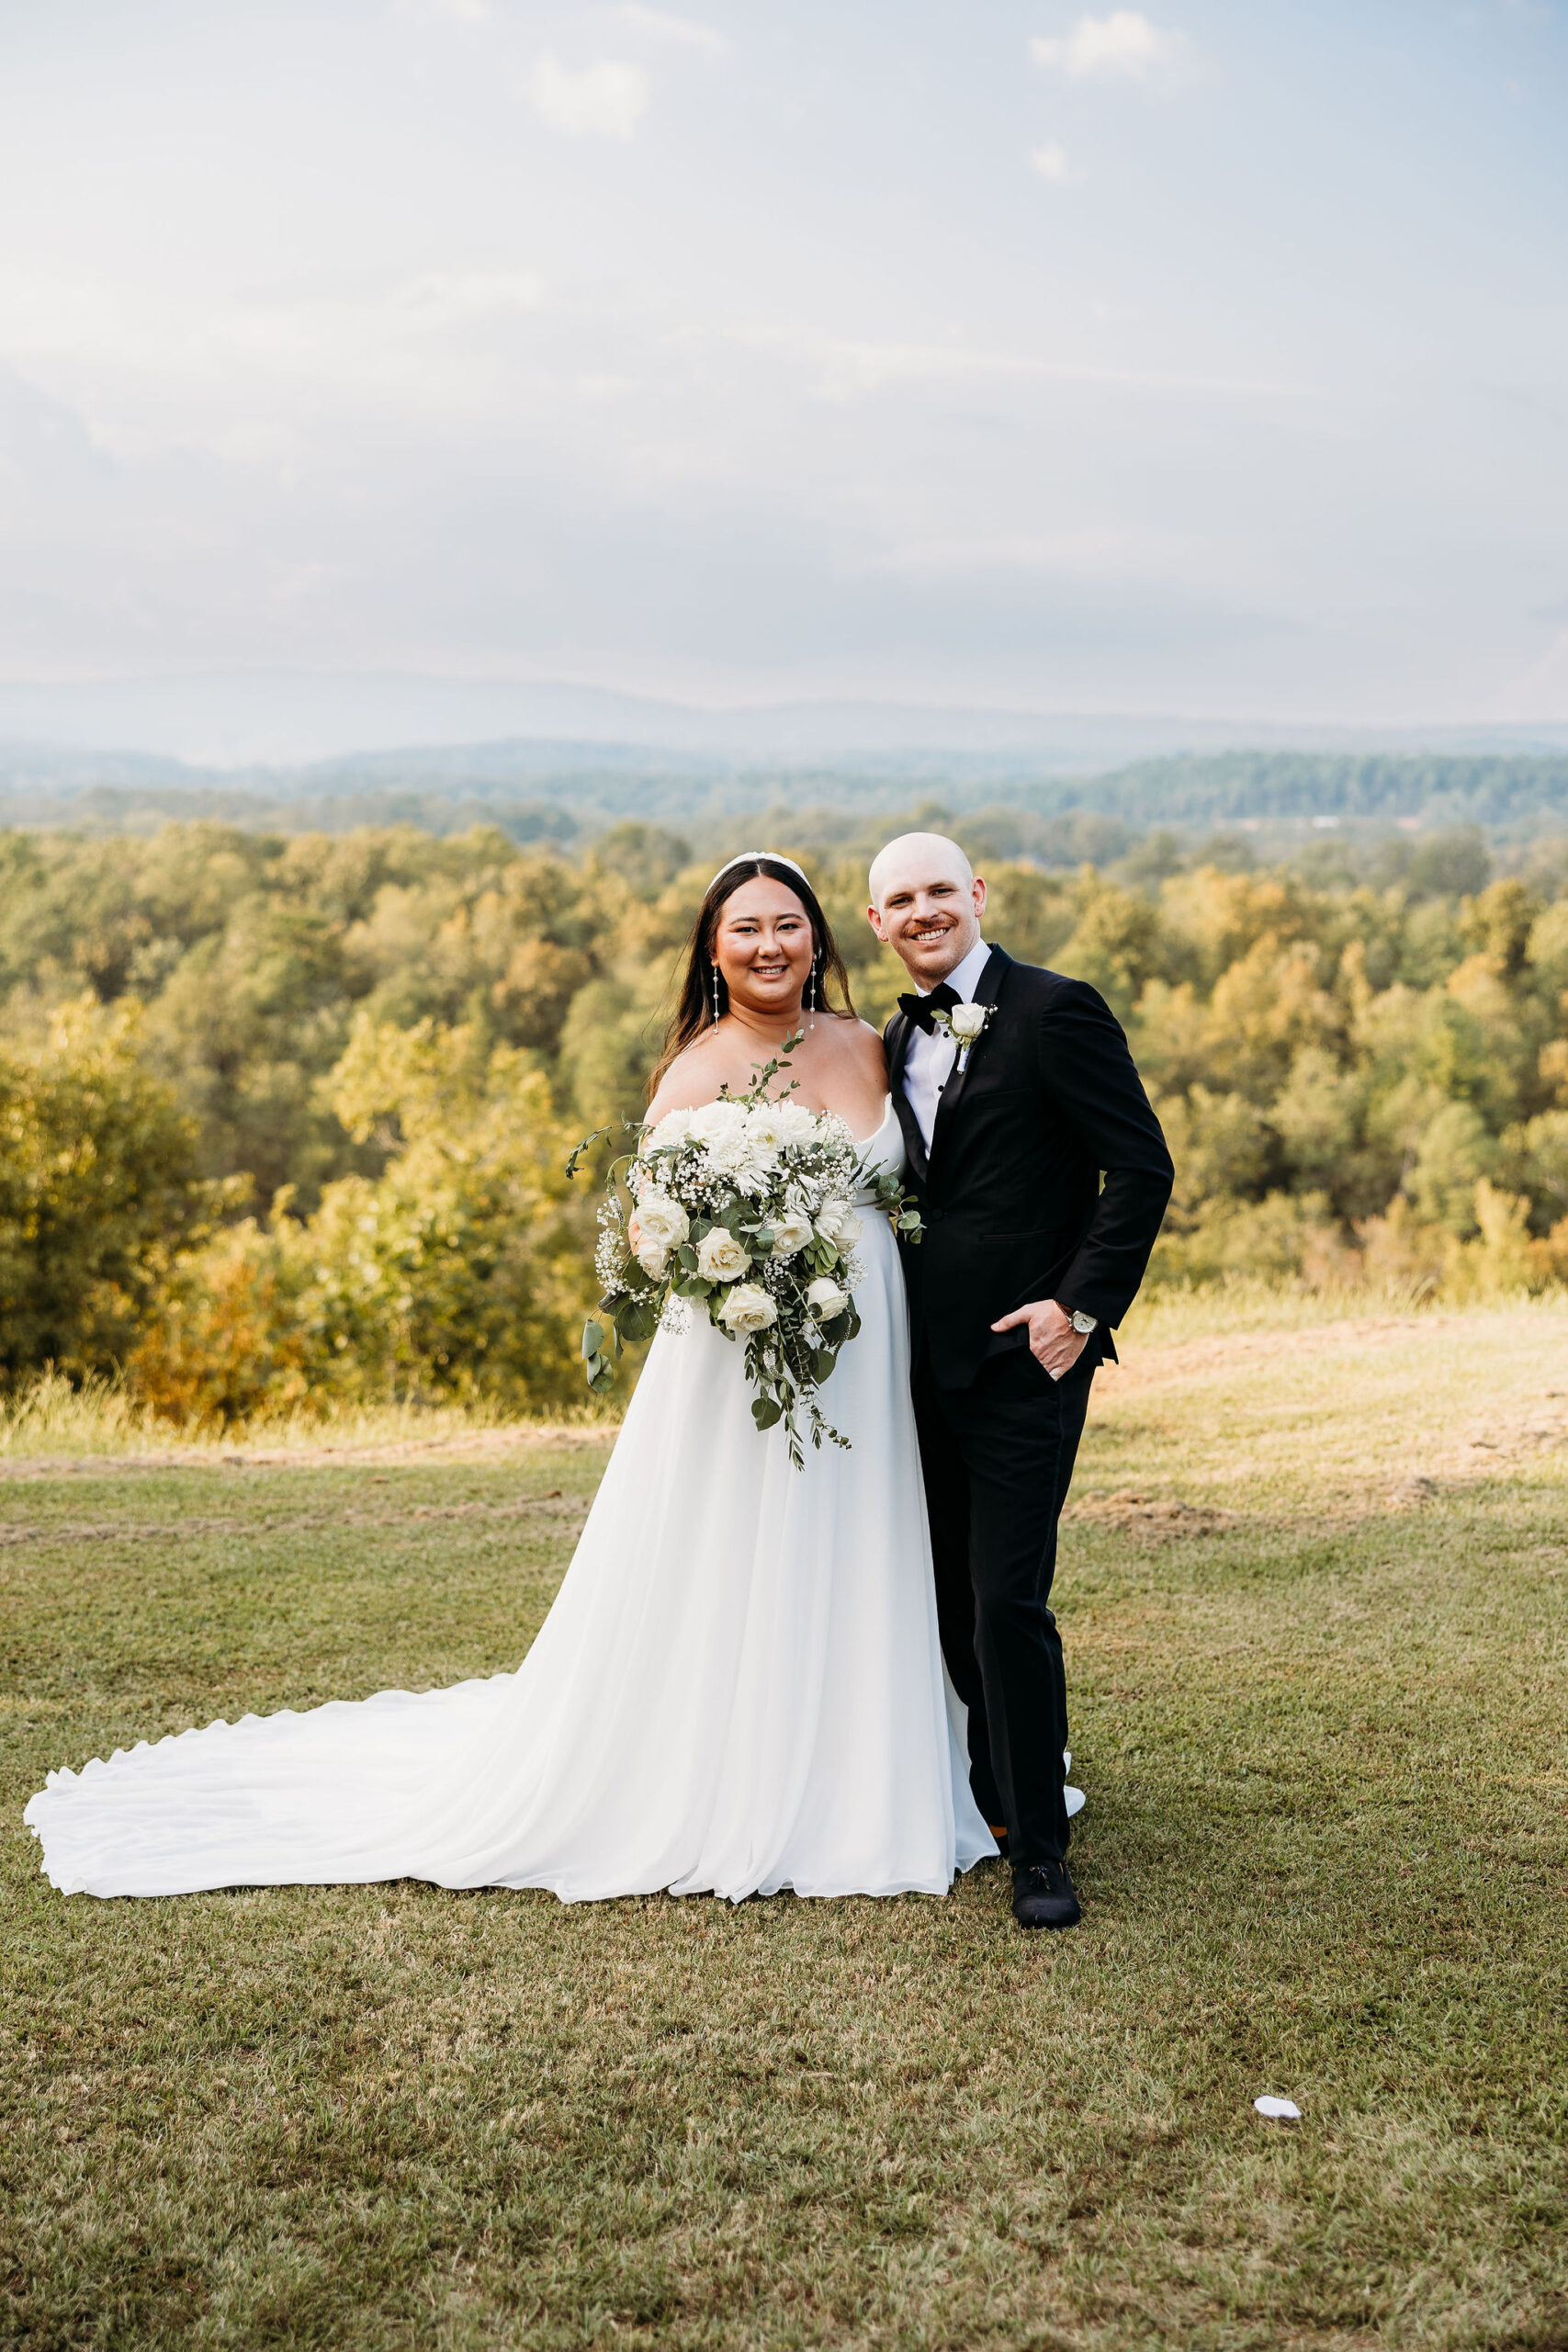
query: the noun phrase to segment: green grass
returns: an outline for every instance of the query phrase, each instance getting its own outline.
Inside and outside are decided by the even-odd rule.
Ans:
[[[17,1459],[0,1485],[6,1638],[1,2325],[17,2345],[1198,2346],[1568,2346],[1568,1843],[1563,1750],[1568,1495],[1562,1441],[1568,1322],[1522,1307],[1215,1340],[1190,1327],[1100,1382],[1058,1585],[1087,1810],[1075,1856],[1088,1917],[1071,1937],[1022,1939],[992,1865],[941,1902],[638,1901],[569,1909],[542,1894],[450,1894],[420,1886],[228,1894],[132,1905],[54,1896],[17,1815],[46,1768],[223,1713],[442,1681],[513,1664],[543,1615],[604,1452],[587,1433],[457,1431],[418,1454],[400,1426],[343,1453],[209,1448],[114,1460],[81,1428],[78,1458]],[[1266,2125],[1250,2105],[1266,2089],[1298,2100],[1301,2126]]]

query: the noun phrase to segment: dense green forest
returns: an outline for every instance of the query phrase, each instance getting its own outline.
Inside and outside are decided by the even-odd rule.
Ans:
[[[592,1198],[563,1172],[570,1145],[613,1113],[637,1114],[661,1031],[671,973],[714,857],[667,828],[628,822],[574,855],[490,828],[442,838],[407,826],[290,837],[214,824],[172,825],[149,835],[0,834],[0,980],[10,1017],[0,1059],[0,1374],[16,1384],[51,1362],[75,1376],[119,1369],[160,1412],[195,1421],[354,1397],[488,1396],[525,1409],[578,1401],[577,1339],[592,1283]],[[1188,847],[1175,832],[1147,833],[1073,871],[1031,862],[1022,817],[1001,810],[954,828],[991,875],[988,933],[1019,955],[1091,979],[1123,1019],[1178,1159],[1178,1188],[1151,1279],[1207,1283],[1242,1273],[1318,1286],[1395,1285],[1408,1296],[1538,1288],[1568,1277],[1568,838],[1542,837],[1495,870],[1484,839],[1470,831],[1317,842],[1292,864],[1263,864],[1245,833]],[[864,854],[889,829],[843,813],[773,835],[810,867],[841,936],[860,1011],[880,1023],[903,978],[863,922]]]

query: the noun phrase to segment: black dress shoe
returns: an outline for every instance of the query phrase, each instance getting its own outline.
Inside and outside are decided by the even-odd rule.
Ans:
[[[1031,1865],[1018,1864],[1013,1869],[1012,1909],[1019,1925],[1025,1929],[1063,1929],[1078,1923],[1082,1913],[1065,1862],[1052,1860]]]

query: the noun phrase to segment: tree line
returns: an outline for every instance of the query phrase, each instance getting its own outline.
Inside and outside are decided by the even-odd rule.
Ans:
[[[480,1398],[536,1410],[580,1399],[579,1333],[592,1291],[593,1200],[564,1162],[584,1131],[639,1112],[679,955],[713,861],[669,830],[631,822],[603,835],[580,859],[481,827],[454,839],[400,826],[288,838],[211,824],[171,825],[149,838],[0,834],[0,981],[9,1014],[0,1067],[0,1378],[16,1385],[51,1363],[75,1377],[117,1371],[171,1419],[217,1423],[260,1410],[375,1397]],[[1120,863],[1053,872],[1015,854],[992,865],[987,933],[1017,955],[1092,980],[1122,1017],[1172,1143],[1179,1182],[1150,1281],[1206,1283],[1248,1274],[1319,1286],[1395,1285],[1412,1296],[1537,1288],[1568,1278],[1568,853],[1546,842],[1525,870],[1489,878],[1484,849],[1463,835],[1391,852],[1381,871],[1292,866],[1135,845]],[[863,922],[865,848],[837,838],[779,840],[811,870],[843,944],[859,1011],[880,1025],[905,980]]]

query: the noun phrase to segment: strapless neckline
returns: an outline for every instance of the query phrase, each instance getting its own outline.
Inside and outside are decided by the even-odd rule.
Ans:
[[[890,1091],[885,1097],[884,1112],[876,1128],[863,1137],[858,1136],[853,1137],[857,1150],[863,1152],[879,1140],[886,1126],[889,1115],[894,1112],[893,1097]]]

